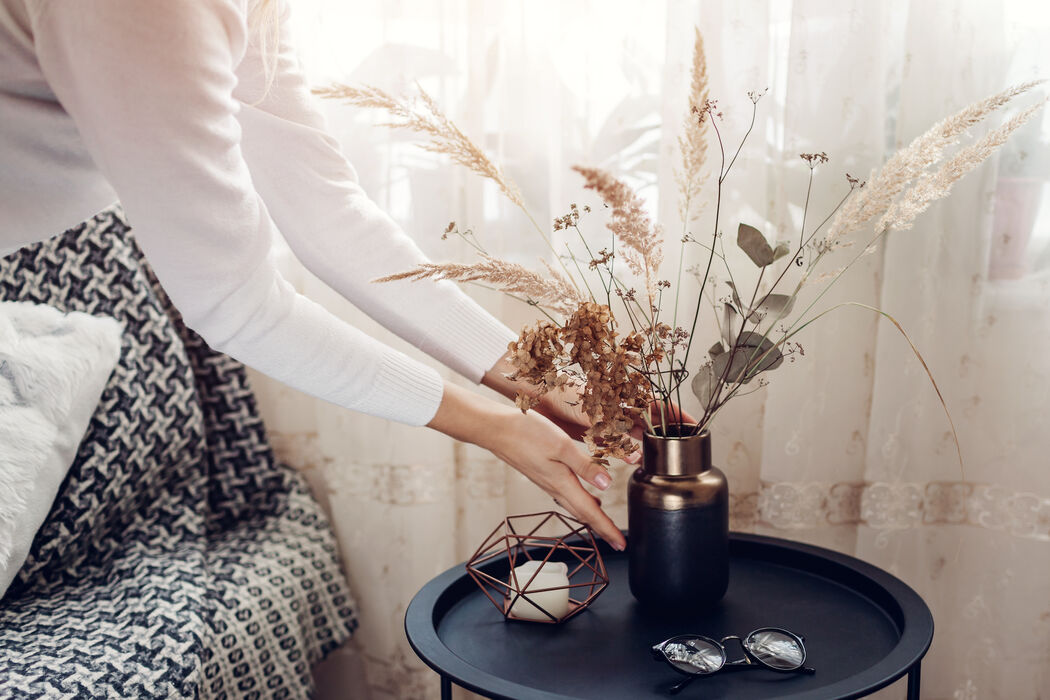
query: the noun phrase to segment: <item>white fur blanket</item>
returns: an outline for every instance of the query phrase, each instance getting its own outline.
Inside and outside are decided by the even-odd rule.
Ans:
[[[0,597],[5,592],[29,552],[32,540],[48,513],[111,374],[120,357],[122,327],[115,319],[90,316],[80,312],[64,314],[53,307],[22,302],[0,302]]]

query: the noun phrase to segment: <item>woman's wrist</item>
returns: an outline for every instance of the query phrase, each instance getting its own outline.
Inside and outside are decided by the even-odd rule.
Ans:
[[[446,381],[441,402],[436,413],[427,426],[460,441],[483,446],[498,432],[500,422],[507,420],[520,412],[509,406],[505,406]]]

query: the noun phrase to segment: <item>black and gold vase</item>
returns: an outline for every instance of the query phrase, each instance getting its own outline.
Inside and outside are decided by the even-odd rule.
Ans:
[[[697,435],[689,435],[690,426],[669,426],[667,436],[646,434],[643,439],[643,461],[630,480],[628,492],[628,531],[629,583],[632,594],[644,606],[655,610],[676,611],[695,611],[714,605],[724,596],[728,583],[729,556],[728,541],[728,485],[724,473],[711,464],[710,434],[706,430]]]

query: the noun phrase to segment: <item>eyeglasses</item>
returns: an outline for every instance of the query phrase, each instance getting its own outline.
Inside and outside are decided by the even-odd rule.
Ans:
[[[702,635],[688,634],[673,637],[653,646],[651,650],[655,660],[664,660],[677,671],[689,676],[670,689],[669,693],[675,694],[698,677],[708,676],[724,669],[728,670],[752,668],[763,668],[782,673],[798,673],[813,674],[816,670],[804,666],[806,655],[803,637],[781,628],[767,627],[753,631],[743,638],[735,635],[726,636],[719,641]],[[744,653],[744,658],[729,660],[725,644],[728,640],[737,640]]]

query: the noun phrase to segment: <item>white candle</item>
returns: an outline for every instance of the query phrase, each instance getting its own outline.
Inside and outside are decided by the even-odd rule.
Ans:
[[[569,612],[569,585],[567,564],[560,562],[543,562],[532,560],[515,568],[511,582],[511,587],[527,595],[528,600],[523,596],[519,596],[512,590],[510,594],[515,600],[510,610],[510,615],[514,618],[541,621],[552,621],[537,605],[540,606],[556,619],[561,619]],[[541,590],[556,587],[560,589],[547,591]]]

